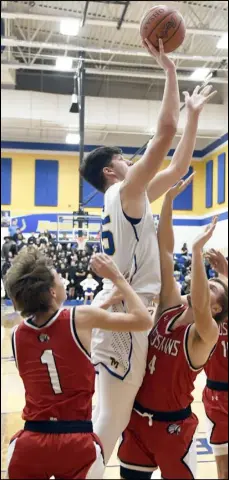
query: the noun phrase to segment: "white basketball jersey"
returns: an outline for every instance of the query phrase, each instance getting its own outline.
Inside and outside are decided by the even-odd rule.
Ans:
[[[104,201],[104,208],[102,224],[102,237],[103,251],[107,254],[111,256],[123,274],[128,277],[131,284],[136,292],[145,296],[152,298],[159,295],[161,286],[159,250],[157,236],[150,204],[146,194],[145,199],[145,210],[141,219],[137,224],[133,219],[129,219],[124,213],[122,208],[120,194],[120,189],[122,182],[114,184],[106,191]]]

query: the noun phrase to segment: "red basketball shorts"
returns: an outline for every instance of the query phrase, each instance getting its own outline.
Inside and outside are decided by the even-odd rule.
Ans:
[[[57,479],[102,479],[104,471],[104,465],[101,446],[98,437],[93,433],[64,433],[59,434],[53,433],[38,433],[24,430],[18,432],[11,440],[8,451],[8,479],[48,479],[53,476]]]
[[[203,393],[203,401],[205,409],[207,420],[207,431],[208,441],[213,450],[215,456],[228,455],[228,391],[223,391],[213,390],[205,386]]]
[[[153,471],[159,467],[161,471],[162,478],[171,479],[191,479],[195,478],[197,461],[195,441],[193,439],[198,423],[197,417],[193,414],[184,420],[175,422],[153,421],[152,426],[149,425],[149,418],[140,416],[137,412],[133,411],[129,424],[123,435],[123,439],[119,448],[118,455],[121,465],[121,477],[126,479],[131,478],[150,478]]]

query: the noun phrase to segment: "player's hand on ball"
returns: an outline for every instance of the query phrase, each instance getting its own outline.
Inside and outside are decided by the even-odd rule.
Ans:
[[[217,224],[218,218],[217,216],[214,216],[210,225],[209,225],[203,230],[201,234],[200,233],[194,241],[192,249],[195,250],[201,250],[207,242],[212,236]]]
[[[109,279],[114,283],[117,278],[121,278],[121,274],[118,268],[111,258],[107,255],[105,254],[99,253],[92,256],[90,264],[92,270],[100,277]]]
[[[194,90],[191,96],[187,91],[183,92],[183,93],[185,97],[185,103],[186,107],[189,112],[197,113],[197,114],[201,112],[205,104],[212,98],[216,95],[217,91],[212,91],[212,85],[211,85],[204,87],[202,91],[200,92],[201,87],[197,86]]]
[[[166,195],[172,200],[174,200],[179,194],[183,192],[192,181],[194,176],[196,172],[193,172],[189,177],[184,180],[180,180],[177,184],[168,191]]]
[[[174,69],[176,68],[174,63],[164,52],[163,42],[162,39],[159,39],[159,51],[156,49],[148,39],[143,40],[143,44],[147,49],[151,56],[153,56],[156,60],[159,65],[166,71],[170,69]]]

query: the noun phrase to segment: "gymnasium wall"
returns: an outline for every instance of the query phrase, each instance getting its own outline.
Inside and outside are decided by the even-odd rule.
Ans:
[[[2,153],[2,158],[1,167],[2,177],[1,210],[10,210],[12,214],[16,215],[46,213],[65,212],[71,212],[78,209],[79,201],[79,158],[78,154],[73,155],[60,154],[62,153],[54,154],[46,152],[40,153],[18,153],[14,151],[10,151],[6,153]],[[6,158],[11,161],[11,171],[8,175],[8,190],[3,182],[7,182],[7,174],[4,175]]]
[[[12,217],[18,217],[18,224],[23,227],[24,231],[41,231],[45,229],[56,230],[57,226],[57,214],[70,213],[78,209],[79,183],[79,157],[77,152],[67,151],[62,152],[14,150],[3,148],[2,153],[1,169],[2,173],[2,189],[1,210],[9,210]],[[227,134],[222,138],[210,145],[201,152],[196,152],[191,166],[196,172],[193,183],[181,196],[176,199],[174,206],[174,224],[176,240],[176,251],[180,250],[182,244],[186,241],[191,249],[191,243],[203,224],[208,223],[215,212],[219,214],[219,221],[214,238],[214,245],[222,249],[227,248],[227,238],[226,231],[228,224],[228,187],[226,179],[228,178],[228,155]],[[104,197],[100,194],[88,203],[86,210],[93,215],[100,215]],[[152,208],[153,214],[159,215],[162,207],[163,197],[153,203]],[[84,183],[84,201],[88,200],[93,190],[89,185]],[[169,152],[169,157],[163,163],[162,168],[166,168],[173,152]],[[90,229],[98,231],[97,225],[92,224]],[[126,156],[130,155],[129,149],[123,149]],[[65,225],[63,229],[71,228],[71,220],[69,226]]]

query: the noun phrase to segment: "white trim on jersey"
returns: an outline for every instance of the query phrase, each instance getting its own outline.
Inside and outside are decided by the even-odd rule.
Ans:
[[[16,330],[17,330],[19,325],[15,325],[17,326],[13,327],[11,335],[11,339],[12,345],[13,355],[15,360],[15,364],[18,369],[17,351],[16,344]]]
[[[70,311],[70,328],[73,339],[78,347],[81,351],[86,357],[88,359],[91,361],[91,356],[89,353],[80,341],[79,337],[78,337],[75,325],[75,307],[72,307]]]
[[[59,309],[55,315],[50,318],[50,320],[46,320],[48,321],[44,324],[40,326],[33,325],[29,323],[29,320],[33,320],[34,319],[34,315],[31,319],[31,317],[24,319],[24,324],[29,327],[35,330],[42,330],[42,328],[49,328],[55,321],[59,316],[61,313],[65,308],[63,307]]]
[[[170,334],[173,332],[169,330],[171,324],[175,323],[178,318],[183,314],[185,310],[184,309],[178,312],[168,323],[166,327],[165,332],[166,334]],[[165,311],[162,315],[163,317],[165,313],[165,317],[164,320],[166,320],[166,314],[168,310],[169,313],[173,310],[177,311],[180,308],[178,307],[183,307],[183,305],[179,306],[178,306],[171,308]]]
[[[199,372],[203,369],[204,365],[198,368],[193,367],[190,361],[189,356],[189,355],[186,344],[187,344],[189,331],[192,324],[189,324],[186,329],[185,331],[183,343],[183,348],[186,360],[190,369],[195,372]]]

